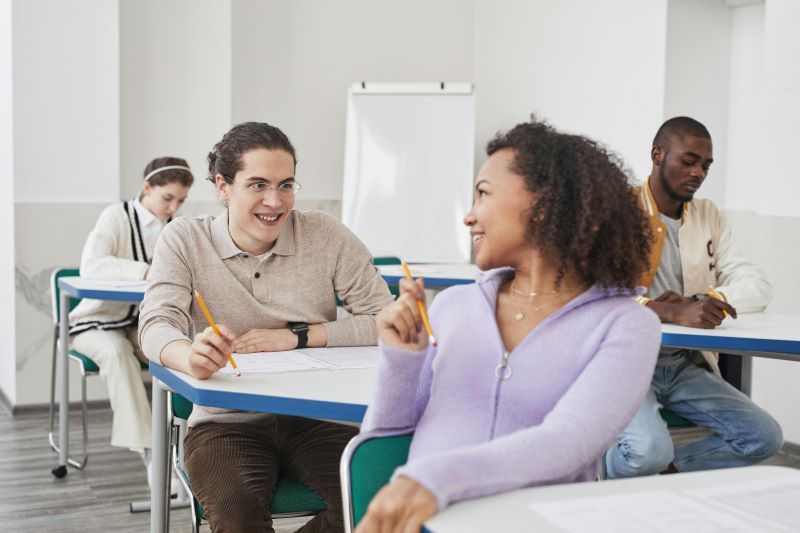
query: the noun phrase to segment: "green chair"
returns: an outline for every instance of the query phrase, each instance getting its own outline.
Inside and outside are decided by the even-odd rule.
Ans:
[[[60,319],[60,290],[58,286],[58,280],[62,277],[79,276],[79,270],[74,268],[64,268],[56,267],[51,274],[51,293],[52,315],[54,327],[49,412],[49,430],[48,437],[50,446],[53,451],[60,454],[60,448],[55,442],[54,432],[55,404],[55,385]],[[78,469],[82,469],[86,464],[88,460],[87,444],[88,440],[87,411],[86,377],[99,374],[99,368],[90,358],[81,353],[70,349],[69,354],[70,361],[77,364],[81,373],[82,395],[82,449],[83,457],[80,461],[68,457],[68,464]],[[76,298],[70,298],[70,311],[81,301]]]
[[[385,256],[381,257],[375,257],[373,260],[373,264],[377,266],[386,265],[401,265],[401,261],[398,257],[390,256]],[[399,285],[389,285],[389,289],[392,295],[396,298],[400,295]]]
[[[191,490],[189,477],[184,462],[183,444],[186,433],[186,421],[193,410],[193,404],[178,393],[168,392],[168,400],[172,417],[172,423],[174,439],[173,468],[185,491],[191,496],[192,504],[192,533],[197,533],[204,517],[204,511],[201,504],[195,497]],[[304,516],[312,516],[326,509],[326,504],[319,496],[302,483],[290,478],[280,477],[269,509],[273,518],[277,519]]]
[[[365,514],[368,506],[373,497],[390,479],[396,468],[407,462],[409,449],[413,434],[405,434],[377,437],[369,435],[358,435],[351,440],[344,450],[340,465],[340,475],[342,487],[342,500],[344,516],[345,531],[349,533],[353,531]]]
[[[676,429],[695,426],[694,424],[688,420],[664,408],[659,411],[661,416],[667,424],[668,428],[672,429]]]
[[[48,438],[51,449],[56,453],[60,453],[60,448],[55,442],[54,428],[55,410],[55,384],[58,352],[60,321],[60,289],[57,281],[62,277],[71,277],[80,275],[79,269],[58,267],[53,270],[51,277],[51,306],[54,329],[51,374],[49,413],[49,427]],[[82,448],[83,458],[79,460],[68,458],[68,464],[78,469],[83,469],[89,459],[87,450],[88,440],[87,406],[86,377],[99,375],[100,368],[91,358],[75,350],[69,349],[68,356],[70,361],[77,364],[81,373],[82,439]],[[81,298],[70,298],[69,310],[75,309]],[[143,370],[147,370],[147,365],[143,362],[141,366]],[[62,477],[57,473],[57,477]]]
[[[384,265],[400,265],[402,261],[398,258],[393,256],[386,256],[382,257],[373,257],[373,265],[377,266]],[[388,285],[390,292],[394,297],[396,299],[400,294],[399,285]],[[336,306],[339,308],[343,307],[343,304],[340,299],[336,296]]]

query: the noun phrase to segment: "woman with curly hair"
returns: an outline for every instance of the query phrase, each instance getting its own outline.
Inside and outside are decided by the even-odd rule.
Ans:
[[[382,352],[377,387],[362,427],[362,432],[414,432],[407,464],[397,469],[391,482],[375,496],[356,532],[415,532],[426,519],[455,502],[528,486],[596,480],[600,457],[637,411],[652,378],[661,335],[657,316],[634,300],[637,282],[646,267],[650,242],[648,226],[619,162],[594,142],[584,137],[559,133],[543,122],[523,123],[488,143],[488,158],[476,177],[474,205],[463,221],[470,229],[476,261],[482,272],[475,284],[453,287],[439,294],[430,309],[430,319],[438,346],[428,345],[415,300],[424,298],[422,280],[401,283],[402,296],[377,316]]]

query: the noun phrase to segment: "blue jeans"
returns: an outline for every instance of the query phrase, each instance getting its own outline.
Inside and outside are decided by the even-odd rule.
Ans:
[[[608,478],[616,478],[655,474],[666,470],[671,461],[679,471],[689,471],[744,466],[761,462],[779,450],[783,443],[782,431],[778,423],[765,411],[757,406],[745,395],[716,375],[696,365],[687,353],[670,359],[659,359],[650,388],[644,402],[615,445],[606,452],[605,463]],[[710,429],[714,434],[698,441],[692,442],[674,449],[666,423],[660,416],[659,410],[661,406],[700,426]]]

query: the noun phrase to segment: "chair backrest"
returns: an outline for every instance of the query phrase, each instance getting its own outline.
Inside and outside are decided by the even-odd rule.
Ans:
[[[173,392],[172,395],[172,408],[174,416],[183,420],[187,420],[191,414],[193,409],[193,403],[188,400],[180,394]]]
[[[58,286],[58,280],[62,277],[68,277],[79,276],[80,272],[78,268],[73,268],[57,267],[52,271],[51,278],[51,307],[53,320],[56,325],[59,323],[60,315],[60,307],[59,303],[60,293],[60,289]],[[80,301],[80,298],[70,298],[70,310],[74,309]]]
[[[373,264],[377,266],[384,265],[399,265],[402,263],[400,258],[392,256],[385,256],[381,257],[373,257]],[[389,289],[392,295],[396,298],[400,295],[399,285],[389,285]]]
[[[382,257],[373,257],[373,265],[379,266],[380,265],[400,265],[402,261],[398,258],[393,256],[386,256]],[[391,294],[396,298],[400,295],[399,286],[395,285],[389,285],[389,289]],[[340,299],[336,297],[336,307],[342,307],[343,305]]]
[[[350,529],[355,527],[363,517],[372,498],[390,479],[396,468],[407,462],[409,449],[413,434],[395,435],[396,436],[372,437],[355,436],[343,454],[341,471],[344,494],[345,516],[351,519]]]

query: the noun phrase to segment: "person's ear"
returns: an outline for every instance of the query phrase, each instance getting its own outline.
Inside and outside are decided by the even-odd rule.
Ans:
[[[659,147],[653,147],[651,151],[651,157],[652,163],[656,166],[660,166],[665,156],[665,153],[663,149]]]
[[[227,205],[228,201],[229,201],[228,190],[229,185],[222,175],[216,173],[215,178],[215,186],[218,195],[221,200]]]
[[[150,181],[145,181],[144,180],[142,189],[143,193],[146,197],[148,195],[152,192],[153,186],[148,182]]]

